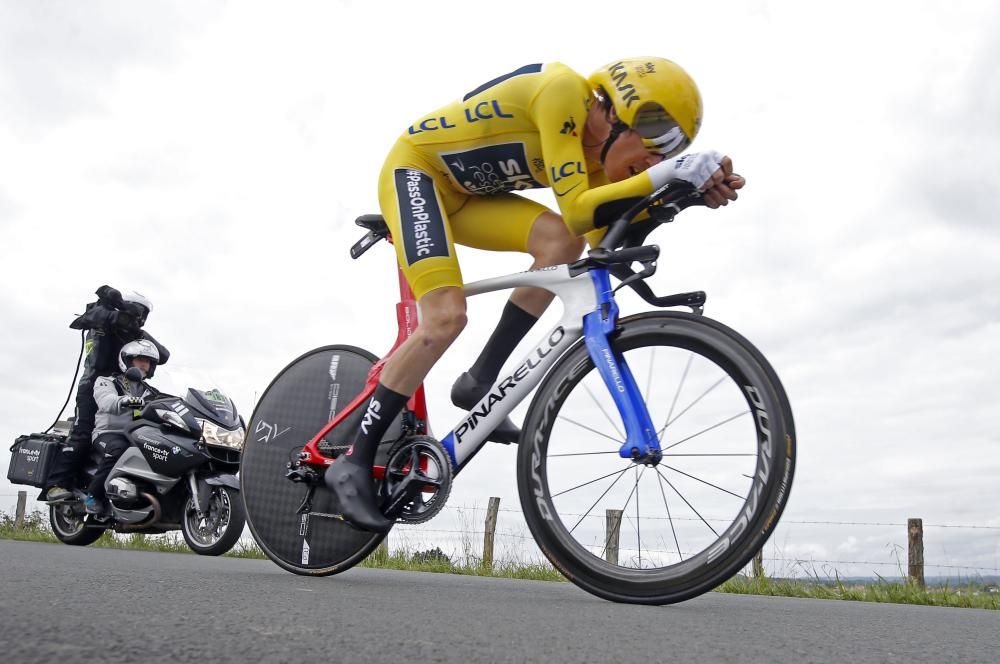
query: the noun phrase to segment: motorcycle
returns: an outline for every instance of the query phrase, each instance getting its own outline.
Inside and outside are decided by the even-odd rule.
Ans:
[[[245,426],[231,399],[217,389],[206,391],[189,388],[184,398],[162,394],[146,403],[122,432],[131,444],[117,461],[104,484],[111,514],[99,515],[87,514],[83,504],[84,493],[76,489],[71,495],[48,501],[51,527],[57,538],[67,545],[85,546],[94,542],[107,530],[123,533],[157,534],[180,529],[188,546],[197,554],[217,556],[229,551],[241,536],[245,523],[245,513],[237,477],[245,434]],[[98,456],[94,452],[83,470],[85,486],[96,470]]]

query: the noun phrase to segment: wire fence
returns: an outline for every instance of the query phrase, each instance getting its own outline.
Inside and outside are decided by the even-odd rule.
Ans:
[[[811,525],[856,526],[879,526],[906,527],[908,523],[898,522],[860,522],[838,521],[818,521],[792,520],[782,518],[781,523],[786,524]],[[965,525],[959,524],[924,524],[924,528],[931,527],[965,529],[979,529],[1000,531],[1000,526]],[[453,506],[445,505],[443,510],[461,510],[484,509],[483,507]],[[587,515],[575,513],[563,513],[563,516],[603,518],[603,515]],[[679,521],[701,521],[692,517],[673,517],[672,520]],[[523,514],[520,510],[507,509],[501,508],[499,512],[504,513]],[[642,516],[641,519],[658,520],[667,520],[667,517]],[[728,522],[722,519],[707,519],[709,521]]]
[[[545,563],[546,559],[528,530],[520,509],[502,508],[494,510],[505,517],[490,530],[482,519],[488,509],[481,505],[445,505],[436,520],[448,513],[452,518],[427,525],[399,524],[390,534],[389,547],[415,553],[422,548],[446,551],[451,558],[470,560],[482,556],[486,539],[500,543],[496,557],[497,562]],[[858,528],[892,528],[900,530],[886,534],[888,539],[881,548],[887,551],[885,559],[854,559],[823,556],[824,548],[819,546],[814,552],[789,555],[781,549],[795,547],[775,535],[765,547],[761,560],[774,576],[843,576],[845,571],[863,575],[862,568],[881,576],[877,570],[897,569],[900,576],[906,576],[905,546],[907,522],[883,521],[854,521],[781,519],[778,529],[788,531],[794,526],[823,527],[829,537],[831,529]],[[926,529],[976,532],[975,538],[986,538],[982,549],[993,551],[992,558],[971,563],[955,559],[955,552],[933,549],[922,566],[930,570],[941,570],[940,576],[968,577],[1000,575],[1000,537],[993,537],[993,533],[1000,532],[1000,525],[935,523],[922,525]],[[618,550],[622,555],[677,554],[684,551],[644,547],[640,550],[623,546]],[[604,514],[562,514],[568,517],[605,520]],[[667,517],[643,516],[638,521],[663,521]],[[18,493],[0,492],[0,498],[18,498]],[[729,523],[725,520],[706,518],[701,521]],[[952,542],[950,548],[961,547],[961,543]],[[593,553],[603,555],[598,544]],[[677,522],[694,518],[674,518]]]
[[[885,542],[878,548],[885,551],[886,558],[881,560],[865,557],[832,557],[814,554],[788,555],[781,550],[785,545],[777,533],[765,547],[761,560],[775,576],[844,577],[843,571],[856,576],[889,576],[892,570],[897,570],[901,578],[907,575],[906,547],[908,522],[782,519],[777,529],[786,533],[796,527],[821,527],[825,535],[835,535],[847,528],[898,529],[885,535]],[[463,514],[467,523],[460,528],[400,525],[392,531],[400,545],[412,547],[418,542],[428,545],[450,543],[460,551],[475,550],[474,543],[489,535],[502,542],[506,541],[516,554],[532,561],[544,561],[544,555],[537,548],[523,521],[523,515],[520,509],[502,508],[496,511],[509,517],[491,533],[484,526],[480,515],[487,511],[483,505],[469,506],[445,506],[442,511]],[[993,555],[983,561],[970,562],[955,555],[954,551],[935,548],[922,565],[937,576],[966,578],[980,576],[1000,575],[1000,537],[993,536],[1000,526],[977,524],[958,524],[938,523],[922,525],[924,529],[945,529],[958,533],[966,532],[979,543],[992,544]],[[677,550],[644,547],[640,553],[637,548],[620,547],[620,554],[676,554]],[[604,521],[604,514],[567,514],[562,517],[584,517]],[[639,521],[666,520],[666,517],[644,516]],[[603,546],[594,547],[594,555],[602,555]],[[725,520],[707,518],[709,522],[730,523]],[[949,549],[960,548],[961,544],[951,543]],[[698,519],[674,517],[678,521]],[[517,526],[512,525],[513,518],[519,520]]]
[[[787,565],[800,564],[804,562],[812,563],[838,565],[865,565],[899,567],[900,561],[839,560],[810,558],[807,560],[783,557],[773,557],[765,556],[761,559],[765,562],[782,563]],[[478,530],[436,529],[402,524],[396,528],[405,529],[407,533],[434,533],[450,535],[458,538],[469,536],[483,537],[490,531]],[[924,567],[937,569],[970,570],[980,572],[988,572],[1000,574],[1000,567],[984,567],[978,566],[924,563]],[[501,530],[491,531],[496,538],[503,538],[521,541],[534,541],[531,536]],[[672,550],[648,548],[644,547],[641,551],[652,553],[676,553]],[[638,548],[620,547],[619,552],[640,552]],[[882,524],[853,524],[857,525],[884,525]]]

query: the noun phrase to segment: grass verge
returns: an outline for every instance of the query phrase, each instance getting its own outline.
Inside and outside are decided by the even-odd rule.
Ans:
[[[801,581],[792,579],[755,578],[738,575],[716,588],[717,592],[757,595],[924,605],[946,607],[1000,610],[1000,594],[985,592],[981,584],[921,588],[912,584],[883,581],[865,585],[846,584],[838,579]],[[550,581],[565,581],[564,577],[549,564],[510,560],[498,561],[490,568],[470,554],[463,557],[469,562],[455,564],[439,547],[421,552],[404,547],[390,552],[380,548],[361,563],[362,567]],[[192,553],[179,533],[169,533],[161,535],[115,534],[108,532],[90,546],[121,549],[182,553]],[[0,512],[0,538],[28,541],[58,543],[49,526],[47,516],[38,511],[27,514],[23,526],[16,529],[12,515]],[[226,555],[232,557],[262,559],[267,558],[254,543],[241,541]]]
[[[563,582],[565,578],[548,563],[528,563],[508,560],[495,562],[492,566],[485,565],[481,560],[470,556],[465,563],[455,563],[438,548],[425,551],[414,551],[403,547],[391,552],[381,549],[374,551],[361,565],[365,567],[466,575]]]
[[[987,592],[983,585],[972,582],[962,586],[921,587],[911,583],[881,580],[868,584],[846,584],[837,578],[821,581],[805,581],[785,579],[774,579],[737,576],[719,586],[716,591],[729,593],[822,599],[832,599],[867,602],[909,604],[959,608],[972,608],[1000,610],[1000,594]]]

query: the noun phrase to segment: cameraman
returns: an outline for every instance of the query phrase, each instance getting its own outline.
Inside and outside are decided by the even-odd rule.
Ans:
[[[62,454],[58,456],[47,479],[42,499],[51,500],[66,497],[75,484],[80,461],[89,448],[97,410],[94,394],[95,381],[99,377],[106,377],[116,371],[121,348],[130,342],[142,339],[152,342],[158,353],[158,364],[164,364],[169,358],[169,351],[141,328],[152,308],[151,302],[139,293],[129,292],[123,294],[112,286],[104,285],[97,289],[98,301],[87,304],[85,313],[69,324],[72,329],[87,330],[85,345],[86,359],[77,390],[75,420]],[[155,364],[148,377],[152,376]]]

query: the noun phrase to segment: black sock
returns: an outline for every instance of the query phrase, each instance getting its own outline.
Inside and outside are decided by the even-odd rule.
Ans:
[[[365,408],[359,428],[352,447],[346,454],[344,460],[363,467],[370,468],[374,462],[378,446],[390,424],[403,408],[408,400],[408,396],[392,391],[379,382],[368,404]]]
[[[508,301],[495,330],[484,347],[482,352],[468,372],[479,382],[495,380],[504,363],[519,343],[539,318],[522,309],[512,302]]]

